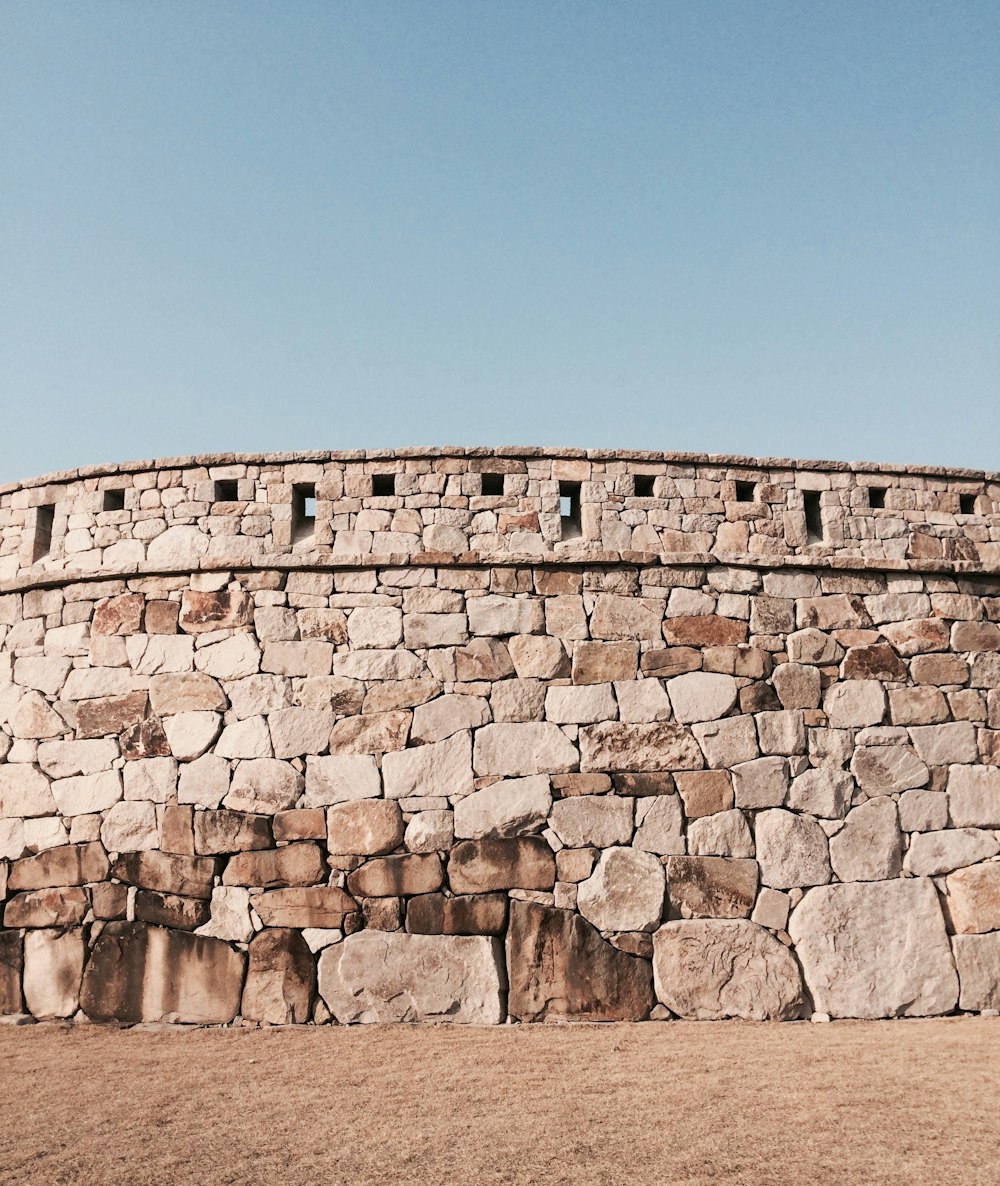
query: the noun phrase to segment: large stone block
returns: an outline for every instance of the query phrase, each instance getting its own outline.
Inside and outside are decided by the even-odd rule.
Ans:
[[[72,1016],[79,1007],[81,979],[83,972],[85,953],[84,937],[81,928],[66,931],[48,930],[34,930],[27,933],[24,939],[24,956],[23,989],[28,1011],[38,1019],[64,1018]]]
[[[960,982],[959,1009],[966,1010],[1000,1009],[1000,932],[985,934],[956,935],[952,941],[954,956]]]
[[[831,878],[828,841],[821,827],[813,818],[778,809],[760,812],[755,819],[756,856],[760,865],[762,883],[770,888],[784,889],[826,884]]]
[[[841,882],[886,880],[899,876],[902,863],[902,840],[895,801],[880,796],[865,803],[849,812],[843,828],[830,839],[829,850],[833,872]]]
[[[153,851],[142,851],[122,855],[115,861],[110,874],[120,881],[145,889],[188,897],[207,899],[211,897],[217,865],[215,859],[205,856],[194,856]]]
[[[938,896],[930,880],[919,878],[878,882],[823,886],[809,890],[792,915],[788,927],[816,1010],[835,1017],[874,1018],[939,1015],[951,1011],[958,997],[958,983]]]
[[[223,874],[223,884],[249,887],[270,888],[289,886],[311,886],[323,881],[327,875],[326,863],[318,845],[306,842],[298,842],[274,849],[257,850],[238,853],[231,858]]]
[[[485,837],[511,837],[536,831],[543,827],[552,807],[548,775],[537,775],[530,777],[503,780],[457,801],[454,812],[454,835],[461,839],[477,839]]]
[[[202,1024],[224,1024],[232,1020],[239,1010],[246,956],[222,940],[180,931],[152,927],[140,922],[109,923],[94,944],[84,977],[80,1000],[81,1007],[90,1020],[134,1024],[142,1022],[172,1022]]]
[[[580,768],[584,771],[654,771],[695,770],[703,768],[705,764],[701,750],[691,732],[680,724],[659,722],[633,724],[609,722],[580,728]]]
[[[86,891],[77,887],[65,887],[22,892],[8,899],[3,914],[3,926],[10,928],[62,928],[80,925],[90,905]]]
[[[1000,843],[991,831],[967,828],[963,829],[954,828],[942,830],[913,833],[910,838],[910,846],[904,859],[904,869],[914,876],[931,876],[950,873],[958,869],[976,864],[1000,854]]]
[[[358,904],[344,889],[333,886],[311,886],[282,888],[251,895],[251,904],[265,926],[278,927],[337,929],[343,927],[348,917],[358,913]]]
[[[211,908],[209,902],[203,899],[185,897],[141,889],[136,891],[134,902],[134,919],[139,921],[180,930],[194,930],[207,924],[211,916]]]
[[[959,934],[981,933],[1000,929],[1000,862],[992,862],[964,868],[950,874],[946,882],[947,893],[946,906],[954,930]]]
[[[684,724],[688,724],[715,720],[725,716],[736,702],[738,691],[735,679],[730,675],[698,671],[680,675],[666,682],[666,688],[676,720]]]
[[[429,893],[410,898],[406,911],[406,931],[416,934],[498,935],[504,934],[507,918],[507,899],[504,893],[492,893],[446,897],[440,893]]]
[[[580,914],[601,931],[649,931],[659,923],[663,913],[665,894],[665,877],[662,864],[654,854],[630,848],[615,847],[604,850],[591,876],[579,884],[577,900]]]
[[[506,985],[502,947],[498,940],[485,937],[414,935],[397,932],[363,931],[325,949],[318,961],[318,992],[339,1023],[446,1021],[454,1023],[497,1024],[504,1020],[504,992]]]
[[[299,932],[291,929],[271,928],[258,933],[249,945],[247,974],[242,996],[241,1013],[245,1019],[271,1025],[304,1023],[309,1020],[316,975],[312,953]]]
[[[508,1007],[511,1016],[522,1021],[640,1021],[647,1016],[654,1003],[649,962],[622,952],[603,939],[598,931],[577,914],[526,902],[512,901],[507,939],[507,963],[510,983]]]
[[[574,745],[557,724],[547,723],[504,723],[484,726],[476,732],[473,766],[477,774],[516,777],[547,773],[562,773],[577,769],[580,758]]]
[[[382,771],[386,797],[393,799],[416,796],[456,796],[469,794],[474,789],[471,734],[462,731],[442,741],[385,754],[382,760]]]
[[[515,838],[471,840],[458,843],[450,850],[447,870],[450,887],[457,894],[476,894],[505,889],[551,890],[555,883],[555,862],[551,848],[541,836],[527,836]]]
[[[671,856],[667,863],[667,881],[671,907],[684,917],[747,918],[753,909],[758,885],[758,866],[755,860],[738,858]]]
[[[392,801],[364,799],[331,806],[327,812],[328,851],[337,854],[350,854],[366,856],[389,853],[402,843],[404,832],[403,816],[398,803]]]
[[[357,897],[388,897],[429,893],[439,889],[443,879],[441,859],[436,853],[410,854],[382,857],[370,860],[347,877],[348,890]]]
[[[103,846],[97,841],[81,844],[60,846],[52,848],[33,856],[14,861],[9,874],[8,886],[11,891],[40,889],[64,886],[78,886],[105,880],[108,875],[109,864],[107,854]]]
[[[603,848],[627,844],[631,841],[633,832],[633,799],[612,795],[596,796],[587,795],[561,799],[552,805],[551,826],[561,842],[568,847],[577,848],[592,846]]]
[[[657,999],[675,1013],[688,1020],[793,1020],[801,1016],[805,1006],[801,973],[789,950],[760,926],[745,919],[726,920],[684,920],[665,923],[653,936],[653,970]]]
[[[225,809],[197,811],[193,816],[194,851],[201,855],[226,854],[249,850],[265,849],[274,845],[270,817]]]

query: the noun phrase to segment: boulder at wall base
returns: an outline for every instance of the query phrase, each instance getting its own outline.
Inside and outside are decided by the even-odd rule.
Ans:
[[[231,1021],[239,1010],[246,956],[219,939],[149,926],[140,922],[109,923],[95,943],[84,974],[80,1003],[84,1013],[92,1020],[110,1022],[174,1022],[219,1025]]]
[[[497,1024],[505,1019],[504,992],[506,985],[502,944],[496,939],[475,936],[413,935],[396,932],[362,931],[324,950],[318,964],[319,993],[339,1023],[444,1021],[478,1024]]]
[[[947,1013],[955,1006],[959,987],[938,896],[930,879],[919,878],[823,886],[808,890],[787,926],[817,1011],[831,1016],[868,1019],[904,1016],[927,1016]]]
[[[23,989],[28,1011],[38,1019],[64,1018],[72,1016],[78,1007],[85,952],[84,934],[82,929],[64,930],[34,930],[27,933],[24,940]]]
[[[760,926],[743,918],[716,920],[683,920],[666,923],[653,936],[653,970],[657,999],[686,1020],[719,1020],[727,1018],[762,1021],[798,1019],[805,1008],[801,971],[787,948]]]
[[[258,933],[249,945],[249,964],[242,999],[241,1014],[248,1020],[277,1025],[308,1022],[310,1009],[315,983],[315,968],[312,955],[300,932],[282,928],[271,928]]]
[[[600,933],[580,916],[572,912],[516,900],[511,902],[507,947],[507,961],[510,984],[508,1006],[510,1016],[524,1022],[549,1021],[639,1021],[645,1018],[655,1003],[649,961],[623,953],[601,937]]]
[[[22,998],[21,987],[23,963],[23,948],[21,934],[15,930],[0,930],[0,1016],[20,1013],[22,1009]]]

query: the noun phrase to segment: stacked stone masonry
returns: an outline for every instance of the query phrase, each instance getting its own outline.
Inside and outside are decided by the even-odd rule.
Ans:
[[[189,459],[60,475],[4,491],[0,500],[0,1013],[114,1022],[301,1023],[437,1020],[454,1022],[923,1016],[1000,1010],[1000,485],[997,475],[651,454],[451,450],[437,452]]]

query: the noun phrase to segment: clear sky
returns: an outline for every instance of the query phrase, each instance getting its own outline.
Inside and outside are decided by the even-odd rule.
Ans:
[[[0,481],[96,462],[202,452],[483,443],[627,447],[1000,467],[1000,2],[586,0],[281,0],[0,1]]]

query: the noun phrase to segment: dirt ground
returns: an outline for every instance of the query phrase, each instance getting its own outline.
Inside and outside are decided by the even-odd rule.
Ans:
[[[232,1184],[464,1186],[609,1184],[793,1186],[995,1186],[1000,1175],[1000,1020],[957,1019],[882,1023],[784,1024],[663,1024],[476,1029],[404,1026],[273,1030],[123,1030],[54,1024],[0,1029],[0,1182],[22,1186],[81,1183],[109,1186],[228,1186]]]

